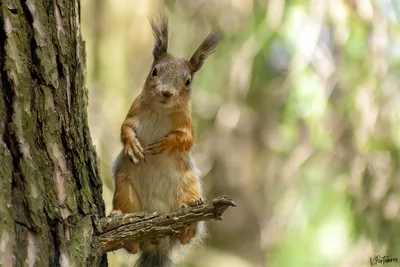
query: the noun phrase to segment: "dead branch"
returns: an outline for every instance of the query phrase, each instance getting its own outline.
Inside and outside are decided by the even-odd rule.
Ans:
[[[130,244],[156,239],[167,236],[175,235],[180,233],[180,231],[192,223],[200,221],[204,221],[212,219],[221,220],[222,213],[230,206],[234,207],[237,205],[227,196],[221,196],[203,204],[186,208],[179,211],[163,215],[159,215],[156,213],[144,213],[146,212],[116,215],[100,219],[97,226],[98,230],[98,239],[103,249],[103,253],[114,251]]]

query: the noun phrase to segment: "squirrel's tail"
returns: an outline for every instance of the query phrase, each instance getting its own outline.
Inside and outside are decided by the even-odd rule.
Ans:
[[[174,265],[170,258],[170,256],[168,252],[157,252],[155,255],[154,252],[146,251],[142,251],[136,264],[135,267],[173,267]]]
[[[172,251],[176,244],[176,240],[172,240],[168,237],[166,238],[160,239],[154,242],[145,242],[140,244],[140,248],[141,250],[139,258],[134,267],[174,267],[175,265],[171,259],[171,255]]]
[[[201,241],[201,237],[205,235],[205,229],[204,222],[200,222],[196,224],[197,230],[197,234],[196,239],[187,244],[183,248],[179,243],[179,239],[172,237],[166,237],[159,239],[151,241],[140,243],[140,253],[139,258],[134,267],[174,267],[175,265],[171,258],[173,250],[181,255],[185,252],[186,249],[190,248],[190,244],[193,244],[193,241],[197,242]]]

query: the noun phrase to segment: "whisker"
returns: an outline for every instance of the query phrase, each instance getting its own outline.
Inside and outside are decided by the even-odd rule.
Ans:
[[[204,108],[208,107],[202,104],[198,101],[190,96],[189,97],[190,99],[198,104],[203,108]]]
[[[131,84],[131,85],[126,86],[119,89],[120,90],[118,91],[123,90],[130,88],[135,87],[135,84]]]

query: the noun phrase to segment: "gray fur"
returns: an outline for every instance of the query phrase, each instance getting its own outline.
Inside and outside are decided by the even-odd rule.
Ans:
[[[156,254],[152,254],[155,252],[146,251],[142,251],[136,264],[135,263],[135,267],[174,267],[174,265],[172,261],[168,252],[157,252]]]
[[[154,38],[155,36],[155,42],[153,50],[153,56],[155,60],[159,60],[163,55],[167,53],[168,47],[168,18],[166,14],[162,13],[161,12],[158,16],[151,18],[150,17],[150,22],[153,32]]]
[[[195,52],[190,59],[189,62],[193,73],[198,71],[203,65],[205,60],[209,55],[213,53],[217,45],[218,45],[222,38],[222,30],[220,29],[216,29],[210,33]]]

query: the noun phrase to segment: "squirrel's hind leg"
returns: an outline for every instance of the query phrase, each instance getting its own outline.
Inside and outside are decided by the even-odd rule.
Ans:
[[[136,190],[132,184],[127,178],[118,176],[118,173],[115,173],[115,187],[113,199],[113,211],[111,211],[111,214],[131,213],[140,212],[140,204],[138,195]],[[139,250],[139,244],[132,244],[124,248],[130,253],[137,253]]]
[[[182,197],[180,207],[184,208],[188,206],[194,206],[202,204],[203,200],[201,194],[201,189],[198,175],[192,170],[186,173],[182,182],[182,189],[181,193]],[[179,238],[181,244],[185,244],[189,243],[191,239],[197,235],[199,231],[199,227],[198,223],[192,223],[180,233]]]

